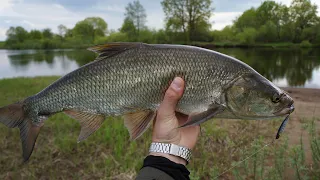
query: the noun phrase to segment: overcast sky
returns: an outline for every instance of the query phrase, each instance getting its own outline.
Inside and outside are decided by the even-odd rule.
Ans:
[[[6,30],[11,26],[22,26],[28,30],[50,28],[56,33],[58,24],[63,24],[70,28],[74,27],[75,23],[87,17],[94,16],[102,17],[108,23],[108,29],[118,29],[122,24],[124,16],[124,10],[126,5],[133,0],[0,0],[0,41],[6,38]],[[243,11],[251,7],[256,7],[260,5],[263,0],[213,0],[213,6],[215,9],[214,13],[211,19],[213,29],[221,29],[227,25],[231,24],[233,19],[240,15]],[[147,16],[147,26],[158,29],[164,27],[164,15],[160,4],[161,0],[139,0],[146,10]],[[289,5],[292,0],[275,0],[284,4]],[[320,0],[311,0],[311,2],[320,6]]]

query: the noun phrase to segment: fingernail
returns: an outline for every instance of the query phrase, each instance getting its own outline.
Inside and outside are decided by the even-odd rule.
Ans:
[[[180,81],[179,78],[175,78],[172,83],[172,88],[176,90],[177,91],[179,91],[181,89],[182,85],[181,79]]]

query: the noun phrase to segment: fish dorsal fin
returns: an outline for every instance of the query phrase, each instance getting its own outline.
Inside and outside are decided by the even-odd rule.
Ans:
[[[137,139],[140,136],[147,130],[151,123],[150,122],[154,119],[156,114],[154,111],[148,110],[141,110],[134,112],[125,114],[124,117],[124,123],[128,130],[130,135],[130,139],[133,140]]]
[[[80,142],[84,140],[93,133],[100,128],[100,127],[103,123],[105,119],[105,115],[99,114],[95,114],[84,112],[80,112],[70,109],[72,110],[65,110],[64,113],[65,113],[72,118],[73,118],[79,121],[81,126],[81,130],[80,134],[78,138],[78,142]]]
[[[183,125],[179,127],[184,127],[198,125],[212,118],[216,115],[222,112],[225,108],[222,106],[217,106],[219,105],[211,107],[209,109],[203,112],[198,113],[194,113],[190,115],[187,121],[184,125]]]
[[[92,51],[99,54],[98,58],[103,57],[109,57],[114,55],[132,48],[138,47],[142,45],[143,45],[143,43],[135,42],[118,42],[116,43],[110,43],[98,45],[88,48],[88,50]]]

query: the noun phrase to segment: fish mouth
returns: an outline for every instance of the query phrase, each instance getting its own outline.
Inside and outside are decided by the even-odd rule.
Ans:
[[[274,115],[279,116],[288,115],[292,113],[295,109],[294,105],[292,103],[290,106],[274,113]]]

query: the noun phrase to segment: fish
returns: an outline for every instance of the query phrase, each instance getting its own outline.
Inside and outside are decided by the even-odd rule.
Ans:
[[[188,121],[179,128],[198,125],[216,117],[231,119],[242,119],[265,120],[287,115],[292,111],[294,101],[287,93],[279,88],[248,65],[233,57],[211,50],[194,46],[180,45],[116,42],[97,45],[87,49],[98,54],[95,60],[63,76],[38,93],[15,103],[0,108],[0,122],[10,128],[19,128],[22,145],[22,155],[24,161],[28,161],[31,155],[40,130],[46,120],[54,114],[62,112],[79,121],[81,128],[78,142],[83,141],[98,129],[104,122],[106,118],[110,116],[114,117],[119,116],[123,117],[125,126],[129,131],[130,139],[134,140],[141,136],[150,126],[163,99],[165,92],[174,78],[179,77],[183,78],[185,82],[184,93],[176,107],[177,112],[188,115]]]

